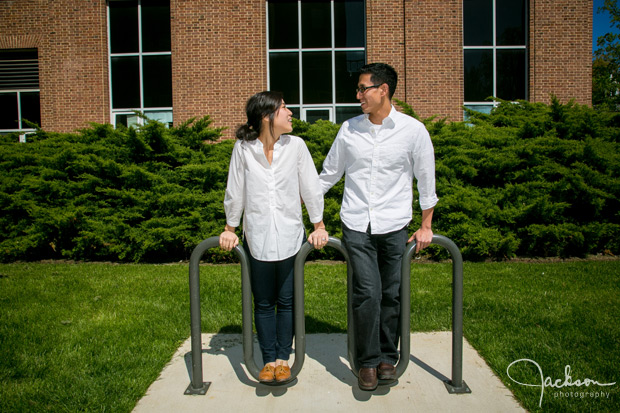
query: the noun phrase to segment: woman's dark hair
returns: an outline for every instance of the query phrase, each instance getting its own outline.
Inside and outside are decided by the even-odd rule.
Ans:
[[[387,83],[389,90],[389,98],[392,99],[397,85],[397,79],[398,77],[396,71],[390,65],[383,63],[372,63],[363,66],[360,70],[360,74],[371,74],[371,81],[375,84],[380,84]]]
[[[264,91],[254,95],[247,100],[246,109],[247,122],[239,127],[236,131],[235,135],[237,139],[249,141],[256,140],[262,131],[263,124],[262,120],[265,116],[269,116],[269,126],[271,134],[274,135],[273,122],[274,118],[280,107],[283,100],[283,96],[280,92]]]

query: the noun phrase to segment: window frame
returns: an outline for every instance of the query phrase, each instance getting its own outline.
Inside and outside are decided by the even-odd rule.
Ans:
[[[298,42],[297,47],[293,48],[279,49],[271,49],[269,40],[270,34],[269,8],[270,0],[265,0],[266,14],[266,36],[267,68],[267,87],[271,91],[271,68],[270,55],[273,53],[296,53],[299,73],[299,103],[291,103],[287,101],[287,107],[295,112],[299,114],[301,120],[306,121],[306,110],[315,110],[328,109],[330,114],[330,121],[336,124],[337,116],[337,108],[354,108],[359,107],[359,103],[337,103],[336,77],[336,53],[341,52],[363,52],[364,55],[363,64],[367,64],[367,46],[366,1],[362,0],[363,6],[363,47],[336,47],[335,32],[335,0],[329,0],[330,6],[330,32],[331,43],[330,47],[310,48],[304,48],[302,45],[303,40],[302,35],[303,31],[302,24],[302,0],[297,0],[297,28]],[[329,52],[331,56],[331,102],[315,103],[304,103],[304,97],[303,90],[304,86],[303,69],[303,59],[304,53],[312,53],[315,52]],[[356,91],[352,90],[350,94],[354,95]]]
[[[109,96],[110,122],[115,128],[117,125],[117,115],[134,115],[139,112],[148,118],[149,113],[154,112],[168,112],[172,119],[173,110],[173,106],[157,107],[145,107],[144,84],[144,58],[151,56],[173,56],[171,51],[143,52],[142,24],[142,6],[143,0],[137,0],[138,52],[120,53],[112,53],[111,48],[112,47],[110,14],[110,3],[117,1],[126,1],[124,0],[107,0],[106,5],[107,36],[108,40],[107,44],[108,50],[108,74]],[[114,108],[113,102],[112,65],[112,60],[116,57],[138,57],[139,85],[139,93],[140,105],[136,107],[118,108]],[[136,124],[131,124],[138,127],[144,125],[144,119],[138,115]]]
[[[465,82],[465,51],[470,50],[490,50],[492,54],[492,94],[493,100],[479,101],[469,101],[465,100],[465,83],[463,84],[463,105],[469,109],[489,113],[493,108],[497,107],[501,103],[496,99],[501,99],[497,94],[498,79],[497,70],[497,57],[498,51],[507,50],[523,50],[525,54],[524,86],[525,84],[524,100],[529,100],[529,21],[530,0],[524,0],[525,11],[524,32],[524,45],[510,45],[502,46],[497,44],[497,0],[490,0],[492,3],[492,45],[482,46],[465,46],[465,27],[463,27],[463,74]],[[464,110],[464,118],[467,118],[467,114]],[[465,12],[463,8],[463,21]]]
[[[26,137],[28,134],[36,131],[36,129],[29,127],[24,127],[24,121],[22,106],[22,93],[37,93],[39,102],[39,123],[41,123],[41,119],[39,74],[39,68],[38,49],[34,48],[28,48],[26,49],[2,49],[12,52],[12,51],[36,53],[36,59],[19,59],[20,61],[25,62],[24,65],[31,67],[36,67],[36,83],[34,78],[30,79],[29,82],[21,87],[9,87],[5,89],[0,89],[0,94],[5,95],[15,95],[17,107],[17,128],[0,128],[0,135],[15,133],[19,133],[19,142],[26,142]]]
[[[35,92],[39,94],[39,108],[40,106],[40,89],[8,89],[4,90],[0,90],[0,94],[16,94],[17,105],[18,127],[16,128],[6,128],[0,129],[0,135],[12,133],[19,133],[19,142],[26,142],[26,138],[28,134],[36,131],[36,129],[29,127],[24,127],[23,122],[22,108],[22,104],[21,93],[33,93]]]

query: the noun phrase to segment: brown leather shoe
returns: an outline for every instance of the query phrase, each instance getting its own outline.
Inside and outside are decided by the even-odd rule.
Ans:
[[[291,375],[290,367],[285,365],[277,365],[275,369],[275,378],[276,382],[280,383],[288,381],[290,379]]]
[[[396,369],[394,365],[384,362],[382,362],[378,365],[377,370],[377,375],[379,380],[396,380]]]
[[[265,365],[259,374],[259,381],[263,383],[272,383],[275,379],[275,370],[274,366],[269,365]]]
[[[361,368],[358,375],[358,384],[360,389],[366,391],[372,391],[376,389],[378,385],[377,372],[377,368]]]

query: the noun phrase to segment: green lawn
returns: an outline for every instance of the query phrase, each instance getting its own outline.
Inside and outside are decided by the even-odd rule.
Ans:
[[[130,411],[190,332],[189,317],[188,264],[158,265],[83,263],[17,263],[0,265],[0,412],[33,411]],[[602,383],[619,382],[613,386],[566,386],[562,388],[546,387],[541,410],[550,411],[620,411],[620,326],[620,260],[543,263],[464,263],[464,333],[469,341],[528,410],[538,411],[540,389],[516,384],[507,375],[506,369],[514,360],[525,359],[535,361],[547,377],[565,382],[565,366],[570,364],[572,383],[589,379]],[[308,332],[346,332],[346,269],[344,265],[309,263],[306,267],[306,324]],[[412,266],[412,331],[450,330],[451,321],[451,265],[414,262]],[[241,333],[240,271],[237,265],[201,266],[202,331]],[[510,368],[511,377],[523,383],[540,383],[539,373],[531,363],[520,363]],[[559,391],[574,394],[558,396]]]

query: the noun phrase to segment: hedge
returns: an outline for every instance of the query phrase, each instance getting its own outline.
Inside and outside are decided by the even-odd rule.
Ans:
[[[166,262],[188,259],[194,247],[204,238],[219,234],[225,223],[223,200],[232,141],[213,143],[222,137],[222,128],[214,128],[208,116],[169,129],[152,120],[139,129],[96,124],[72,134],[52,133],[40,130],[28,137],[28,143],[19,143],[16,134],[0,137],[0,261],[51,259]],[[488,115],[469,111],[467,122],[450,122],[435,118],[423,119],[435,145],[438,203],[434,216],[434,231],[454,239],[467,260],[504,259],[514,257],[581,257],[591,254],[620,254],[620,147],[620,114],[600,113],[572,102],[563,105],[554,98],[550,105],[524,102],[503,102]],[[310,124],[295,120],[293,133],[306,140],[318,171],[340,126],[324,121]],[[341,237],[339,214],[343,180],[326,195],[324,219],[329,233]],[[208,259],[217,262],[234,260],[232,254],[214,250]],[[432,246],[425,254],[433,258],[444,258],[446,252]],[[313,252],[313,258],[338,258],[335,251]],[[415,200],[412,232],[419,223],[419,209]],[[407,103],[396,101],[405,113],[418,117]]]

